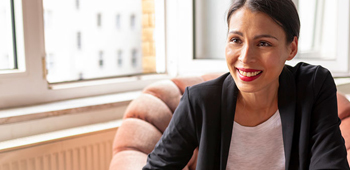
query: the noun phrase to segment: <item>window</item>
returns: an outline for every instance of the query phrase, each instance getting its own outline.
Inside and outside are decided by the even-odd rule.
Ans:
[[[45,12],[44,19],[44,25],[45,29],[50,29],[52,26],[52,19],[53,21],[52,16],[52,12],[48,10],[43,11]]]
[[[299,57],[305,58],[334,59],[336,55],[334,55],[336,47],[336,43],[329,44],[329,42],[336,42],[336,37],[337,13],[336,14],[338,1],[320,1],[311,0],[307,1],[300,1],[298,5],[299,9],[300,17],[302,26],[300,35],[301,34],[299,46],[300,53],[304,53],[304,55]],[[305,55],[306,53],[310,53],[311,55]],[[312,55],[313,53],[319,53],[316,55]]]
[[[57,83],[79,81],[79,73],[83,73],[84,80],[88,80],[123,76],[138,75],[145,73],[164,73],[165,69],[164,64],[166,60],[161,61],[155,60],[157,54],[157,59],[165,58],[164,50],[157,53],[163,46],[156,46],[155,43],[160,43],[164,37],[164,33],[159,26],[164,25],[164,21],[158,19],[160,15],[155,14],[158,9],[165,9],[161,5],[163,0],[159,1],[160,7],[147,9],[142,10],[142,0],[135,0],[132,5],[124,1],[107,0],[102,2],[97,0],[85,1],[79,8],[79,14],[76,8],[61,8],[72,2],[60,2],[58,6],[55,1],[47,0],[43,0],[43,6],[45,11],[51,11],[52,19],[52,25],[51,29],[45,29],[45,49],[46,53],[51,53],[55,55],[57,70],[63,69],[68,71],[58,71],[55,76],[49,74],[49,83]],[[133,48],[137,51],[137,59],[133,57],[132,52],[125,53],[118,61],[118,67],[125,66],[131,66],[119,72],[114,71],[116,65],[111,63],[115,63],[115,51],[120,50],[125,51],[132,51]],[[143,27],[138,27],[143,22],[143,18],[153,22]],[[122,25],[130,25],[132,29],[121,30]],[[129,16],[130,20],[122,20],[122,16]],[[95,24],[99,27],[104,27],[102,31],[93,26]],[[96,16],[96,20],[91,20],[90,16]],[[72,39],[72,35],[76,34],[76,40]],[[143,65],[142,61],[152,61]],[[102,57],[98,52],[103,49]],[[150,60],[141,60],[142,57],[146,58]],[[161,70],[157,65],[163,65]],[[67,23],[69,23],[70,27],[66,27]],[[143,47],[145,43],[150,45]],[[133,59],[137,63],[131,63]],[[157,24],[154,20],[159,20]],[[71,42],[76,42],[76,44],[71,44]]]
[[[77,32],[77,49],[81,49],[81,32]]]
[[[46,68],[48,71],[49,72],[53,72],[54,68],[54,55],[52,54],[48,54],[46,57]]]
[[[201,2],[206,3],[215,2],[208,0],[202,1],[198,0],[192,1],[185,0],[169,1],[164,5],[164,0],[154,0],[154,16],[148,15],[153,10],[147,9],[142,9],[141,0],[137,1],[131,5],[125,1],[106,0],[102,2],[97,0],[85,1],[79,6],[79,13],[74,6],[74,1],[30,0],[0,0],[0,42],[1,46],[0,51],[0,102],[0,109],[89,96],[122,92],[141,89],[155,80],[161,79],[139,74],[143,73],[167,73],[171,75],[190,73],[220,72],[228,70],[224,59],[216,60],[204,58],[194,59],[198,36],[204,34],[194,30],[199,28],[193,24],[198,15],[193,19],[194,6]],[[337,0],[337,29],[336,58],[324,62],[342,63],[346,65],[335,68],[348,70],[348,53],[338,49],[348,50],[350,45],[348,41],[349,33],[349,1],[343,1]],[[127,28],[131,25],[130,16],[135,14],[135,30],[126,29],[116,30],[115,19],[116,13],[120,15],[120,25]],[[55,57],[53,67],[60,75],[53,75],[51,70],[46,76],[44,71],[46,66],[50,69],[50,61],[44,61],[46,54],[51,54]],[[99,11],[104,14],[104,27],[111,26],[102,32],[96,29],[96,15]],[[101,75],[92,74],[100,71],[98,61],[98,53],[99,49],[104,49],[104,68]],[[116,71],[115,54],[116,50],[121,50],[121,61],[123,68]],[[50,30],[45,25],[45,11],[51,11],[52,21]],[[132,67],[132,48],[137,50],[137,68]],[[218,20],[223,24],[217,28],[225,27],[225,15],[221,13]],[[11,64],[2,65],[17,60],[18,69]],[[141,29],[138,24],[144,21]],[[150,61],[150,64],[144,64],[144,61]],[[14,51],[13,42],[17,43]],[[152,19],[155,27],[151,27]],[[26,36],[24,42],[23,32]],[[49,79],[51,75],[56,78]],[[125,12],[124,8],[131,11]],[[12,9],[15,15],[11,15]],[[15,56],[13,51],[18,52]],[[323,6],[327,6],[327,1]]]
[[[166,40],[167,48],[167,61],[169,61],[168,69],[170,70],[174,69],[179,74],[200,74],[216,72],[226,72],[228,71],[224,56],[220,56],[223,54],[224,46],[222,47],[222,53],[216,51],[214,58],[208,58],[204,57],[198,58],[198,51],[196,55],[196,52],[198,48],[196,44],[201,42],[195,39],[200,37],[196,34],[203,35],[211,33],[215,34],[218,39],[212,44],[214,48],[220,48],[215,43],[220,43],[226,39],[220,41],[220,37],[226,37],[226,28],[223,32],[219,31],[214,33],[215,30],[206,31],[206,27],[199,27],[195,25],[196,20],[210,20],[202,16],[207,16],[206,14],[201,15],[197,13],[197,5],[202,5],[215,8],[222,7],[221,9],[219,14],[216,13],[212,9],[207,12],[215,13],[214,16],[219,16],[219,18],[209,19],[216,22],[211,25],[215,25],[215,28],[220,29],[225,28],[225,12],[230,3],[230,0],[226,0],[218,2],[213,0],[193,0],[191,1],[167,1],[166,5],[167,7],[167,20],[173,21],[167,23],[167,42]],[[200,28],[207,33],[201,33],[196,29]],[[201,41],[206,41],[203,36]],[[215,23],[220,22],[220,25]],[[205,5],[209,3],[211,5]],[[208,28],[213,28],[212,26]],[[201,12],[205,13],[205,11]]]
[[[99,67],[102,68],[103,68],[104,64],[103,55],[104,54],[103,51],[99,51]]]
[[[56,72],[57,68],[55,68],[55,61],[54,54],[52,53],[48,53],[46,56],[45,60],[46,62],[46,72],[47,76],[46,74],[48,80],[51,80],[55,78],[56,77],[60,74],[60,72]]]
[[[116,17],[116,28],[119,29],[121,28],[121,20],[120,22],[121,18],[120,14],[117,14]]]
[[[82,72],[80,72],[78,76],[79,76],[79,80],[84,80],[84,77]]]
[[[100,27],[101,27],[101,24],[102,20],[101,22],[102,18],[101,13],[98,13],[97,16],[97,26]]]
[[[137,65],[137,50],[135,49],[133,49],[132,52],[131,62],[133,67],[136,67]]]
[[[164,0],[149,0],[151,8],[142,9],[142,0],[135,0],[132,5],[127,1],[119,1],[109,0],[101,2],[97,0],[85,1],[77,9],[74,1],[30,0],[13,0],[15,8],[7,7],[5,9],[13,9],[16,15],[15,27],[11,28],[11,33],[2,34],[13,36],[12,31],[16,30],[16,39],[10,38],[11,43],[6,40],[6,44],[11,44],[16,40],[16,50],[11,49],[9,54],[6,50],[5,57],[1,48],[0,58],[8,58],[12,61],[13,51],[17,52],[18,67],[15,71],[0,70],[0,102],[0,109],[23,106],[97,95],[139,90],[152,82],[169,76],[162,74],[153,74],[158,73],[172,72],[165,65],[165,49],[165,5]],[[131,31],[130,29],[120,30],[115,29],[115,19],[116,13],[122,16],[135,16],[135,29]],[[122,51],[122,65],[123,69],[115,70],[115,53],[118,49]],[[96,28],[96,17],[97,13],[101,13],[101,22],[103,14],[103,22],[104,32]],[[132,49],[137,49],[137,67],[131,65]],[[144,15],[148,15],[147,19],[153,21],[154,25],[146,25],[146,27],[140,27]],[[99,68],[99,50],[103,48],[103,69]],[[130,26],[130,19],[120,20],[120,25]],[[46,11],[51,11],[51,21],[45,19]],[[142,43],[151,43],[148,48],[143,48]],[[6,21],[12,21],[11,14],[9,19],[6,15]],[[1,7],[8,1],[0,1]],[[50,67],[51,54],[53,63]],[[51,22],[50,27],[44,25]],[[143,61],[150,61],[147,65]],[[45,72],[50,69],[55,71]],[[0,41],[3,44],[4,37]],[[4,28],[1,23],[0,29]],[[23,32],[26,36],[24,40]]]
[[[16,47],[15,26],[14,14],[13,5],[14,5],[12,0],[8,0],[4,1],[4,0],[0,2],[0,48],[0,70],[6,70],[17,69]]]
[[[118,50],[117,57],[117,65],[118,67],[122,67],[123,63],[123,55],[122,57],[123,53],[122,50]]]
[[[79,9],[80,5],[80,0],[77,0],[75,1],[76,9]]]
[[[298,8],[301,22],[301,29],[299,43],[299,50],[296,58],[289,62],[292,65],[297,62],[302,61],[314,64],[318,64],[330,69],[334,76],[344,76],[349,74],[349,50],[349,22],[350,18],[349,11],[349,1],[335,0],[309,0],[307,1],[295,0]]]
[[[223,0],[218,3],[214,0],[204,0],[206,1],[198,0],[194,0],[195,9],[193,14],[195,18],[194,25],[194,32],[195,39],[194,37],[195,50],[194,59],[225,59],[224,48],[226,45],[226,39],[227,29],[226,17],[228,9],[231,3],[231,0]]]
[[[136,20],[135,15],[131,15],[130,20],[130,27],[131,29],[135,29],[135,27],[136,21],[134,20]]]
[[[97,0],[81,1],[78,10],[75,5],[76,1],[28,0],[5,0],[0,2],[0,38],[0,43],[3,48],[0,49],[0,95],[0,102],[0,108],[14,107],[103,94],[138,90],[156,79],[144,74],[153,73],[165,73],[169,75],[188,74],[202,74],[206,72],[222,72],[228,70],[223,56],[218,50],[220,45],[207,46],[205,38],[209,38],[216,43],[221,43],[220,37],[226,37],[226,23],[225,18],[227,7],[231,0],[224,0],[219,3],[212,0],[181,0],[177,1],[149,0],[151,8],[142,8],[142,0],[134,0],[131,6],[129,1],[123,1],[107,0],[102,2]],[[312,1],[314,9],[310,7],[310,11],[314,11],[312,15],[317,18],[318,11],[326,11],[331,8],[331,13],[336,9],[336,26],[328,30],[336,30],[336,41],[327,44],[335,44],[335,54],[328,58],[329,55],[322,55],[322,59],[309,57],[306,49],[295,59],[323,65],[328,68],[336,70],[336,73],[349,73],[349,14],[350,1],[332,0],[324,0],[324,2]],[[312,37],[308,42],[314,42],[310,55],[326,43]],[[101,16],[101,26],[103,23],[104,31],[96,30],[96,16],[99,12]],[[54,58],[53,70],[46,75],[46,67],[51,70],[50,59],[45,58],[51,54]],[[99,69],[99,52],[103,48],[103,69]],[[319,20],[314,24],[324,24],[328,21],[334,22],[334,16],[330,19]],[[323,35],[324,30],[316,30],[314,35]],[[122,69],[116,70],[116,62],[122,65]],[[115,55],[118,50],[122,51],[121,55],[118,54],[118,62]],[[119,26],[127,29],[116,29],[119,21]],[[203,49],[209,51],[207,54],[202,53]],[[304,3],[309,3],[299,1],[299,7]],[[204,17],[216,16],[216,19]],[[128,29],[134,24],[134,29]],[[328,4],[335,3],[336,7]],[[214,15],[205,14],[206,11]],[[131,64],[136,62],[136,67]],[[27,88],[22,88],[24,83]],[[317,26],[311,29],[321,28]],[[117,14],[121,17],[116,19]],[[214,31],[221,29],[225,31]],[[133,49],[137,51],[133,54]],[[17,60],[17,70],[15,65]],[[326,64],[331,64],[330,68]],[[26,36],[24,41],[24,32]],[[52,25],[48,27],[44,25]]]

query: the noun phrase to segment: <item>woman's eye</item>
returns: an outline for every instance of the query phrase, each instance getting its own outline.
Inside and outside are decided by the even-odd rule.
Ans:
[[[265,42],[261,41],[263,42],[259,42],[258,46],[268,47],[271,46],[269,43]]]
[[[241,42],[241,40],[237,38],[233,38],[232,37],[231,42],[240,44]]]

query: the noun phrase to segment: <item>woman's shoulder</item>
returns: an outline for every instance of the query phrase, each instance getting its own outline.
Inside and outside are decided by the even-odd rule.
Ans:
[[[314,65],[302,62],[300,62],[294,66],[285,65],[284,71],[287,72],[285,71],[292,73],[295,78],[298,79],[314,80],[324,79],[329,76],[332,77],[332,76],[329,70],[319,65]]]
[[[330,74],[329,70],[319,65],[314,65],[303,62],[300,62],[295,65],[296,66],[291,66],[287,65],[286,64],[285,69],[287,69],[293,73],[294,75],[303,76],[314,76],[316,74],[321,74],[325,75]]]
[[[312,65],[307,63],[301,62],[293,66],[286,65],[283,71],[284,73],[282,74],[289,74],[291,73],[294,78],[295,82],[297,86],[309,86],[316,89],[313,90],[316,90],[320,88],[325,84],[329,87],[331,86],[335,86],[333,77],[332,76],[329,70],[319,65]]]

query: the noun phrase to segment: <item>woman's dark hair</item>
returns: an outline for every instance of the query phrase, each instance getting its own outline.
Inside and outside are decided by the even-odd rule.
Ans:
[[[229,24],[230,18],[235,11],[243,7],[246,7],[251,10],[255,12],[262,12],[268,15],[279,25],[283,28],[286,34],[287,43],[291,43],[293,40],[295,35],[299,39],[300,23],[299,16],[296,8],[292,0],[234,0],[234,1],[230,8],[228,12],[227,19],[228,26]]]

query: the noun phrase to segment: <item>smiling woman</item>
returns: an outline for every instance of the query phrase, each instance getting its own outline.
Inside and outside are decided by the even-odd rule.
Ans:
[[[278,78],[286,60],[291,60],[297,52],[297,46],[298,40],[296,36],[291,43],[287,42],[287,38],[283,28],[276,23],[273,19],[266,14],[261,12],[253,12],[243,7],[230,16],[229,25],[230,30],[227,38],[226,55],[226,60],[231,74],[235,80],[236,84],[241,92],[249,92],[247,93],[262,91],[269,92],[261,96],[275,96],[275,100],[277,101],[276,91],[278,86]],[[259,73],[254,76],[250,76],[255,73]]]
[[[345,145],[339,128],[340,122],[337,113],[336,89],[333,78],[328,70],[320,66],[311,65],[304,63],[300,63],[293,67],[285,65],[286,61],[294,58],[298,51],[298,43],[300,24],[298,13],[292,0],[234,0],[227,14],[228,33],[225,52],[227,66],[230,72],[214,80],[192,86],[186,89],[178,107],[175,111],[169,125],[153,151],[148,156],[147,165],[142,169],[182,169],[190,159],[194,149],[198,147],[198,156],[196,169],[218,169],[222,170],[245,169],[253,170],[288,169],[349,169]]]

